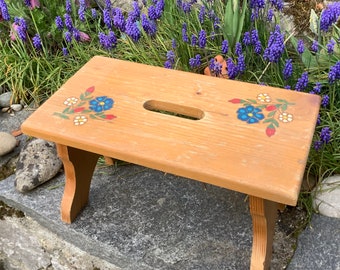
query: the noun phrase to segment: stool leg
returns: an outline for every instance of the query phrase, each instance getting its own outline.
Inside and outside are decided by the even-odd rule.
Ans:
[[[58,154],[63,163],[65,172],[65,187],[61,205],[61,219],[67,223],[71,223],[75,219],[78,214],[86,205],[88,201],[90,186],[92,177],[99,155],[94,153],[89,152],[64,145],[57,144],[57,148]]]
[[[250,196],[250,212],[252,217],[253,227],[253,240],[251,260],[251,270],[265,269],[269,269],[270,267],[272,252],[272,248],[274,232],[278,211],[278,203],[252,196]]]

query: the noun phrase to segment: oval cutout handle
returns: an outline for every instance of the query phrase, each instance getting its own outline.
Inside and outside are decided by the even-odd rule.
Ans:
[[[182,118],[184,118],[192,120],[199,120],[203,118],[205,113],[201,110],[197,108],[166,102],[154,100],[149,100],[144,103],[143,107],[147,110],[155,112],[174,116]]]

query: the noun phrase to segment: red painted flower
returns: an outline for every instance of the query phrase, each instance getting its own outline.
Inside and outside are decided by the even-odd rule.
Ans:
[[[241,99],[235,98],[228,101],[232,103],[234,104],[237,104],[241,102]]]
[[[268,111],[273,111],[277,109],[278,108],[274,105],[268,105],[265,109]]]
[[[105,119],[110,120],[114,119],[117,117],[114,115],[108,114],[110,115],[105,115]]]
[[[274,135],[276,131],[277,130],[273,127],[268,126],[266,129],[266,133],[268,137],[270,137]]]
[[[90,87],[85,91],[88,93],[92,93],[95,89],[95,87],[93,86],[91,87]]]
[[[74,109],[74,113],[78,113],[83,111],[85,108],[86,107],[79,107]]]

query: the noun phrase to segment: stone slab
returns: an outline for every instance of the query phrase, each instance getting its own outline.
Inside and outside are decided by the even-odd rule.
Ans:
[[[328,217],[316,214],[312,218],[310,225],[300,234],[298,241],[298,247],[292,260],[287,269],[288,270],[340,270],[340,219]]]
[[[251,221],[245,195],[156,171],[133,165],[127,165],[116,168],[112,167],[96,170],[91,187],[89,204],[72,225],[63,224],[60,219],[59,208],[63,190],[64,174],[60,175],[53,180],[27,194],[20,194],[14,190],[14,177],[12,176],[0,182],[0,200],[23,211],[53,232],[93,255],[104,259],[118,267],[126,269],[249,269],[251,248]]]

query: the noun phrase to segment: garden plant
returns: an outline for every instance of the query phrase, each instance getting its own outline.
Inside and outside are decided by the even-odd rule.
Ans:
[[[133,1],[129,10],[113,6],[110,0],[103,1],[43,0],[0,0],[0,84],[2,91],[12,91],[15,102],[40,105],[45,100],[94,55],[99,55],[190,72],[203,73],[204,68],[209,67],[211,74],[219,77],[221,73],[226,73],[229,80],[236,80],[282,88],[288,91],[299,91],[322,96],[322,103],[306,170],[306,175],[315,177],[319,182],[327,176],[340,173],[340,30],[336,24],[340,14],[340,2],[331,3],[320,12],[311,11],[311,24],[309,34],[302,37],[296,32],[286,29],[283,23],[284,13],[284,4],[282,0],[157,0]],[[220,62],[215,59],[216,54],[226,58],[227,70],[223,70]],[[274,120],[271,124],[268,136],[272,135],[279,122]]]

